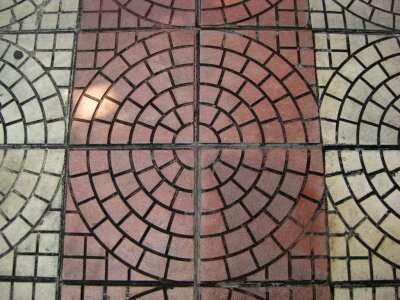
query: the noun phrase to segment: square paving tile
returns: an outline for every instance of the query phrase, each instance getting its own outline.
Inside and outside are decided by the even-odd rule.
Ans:
[[[240,31],[236,33],[217,31],[202,31],[200,35],[200,114],[199,143],[222,143],[269,144],[281,143],[300,144],[316,144],[320,142],[319,132],[318,109],[315,93],[315,77],[313,43],[312,34],[308,31]]]
[[[78,38],[77,68],[75,76],[72,119],[70,138],[70,144],[170,144],[193,143],[194,79],[194,31],[154,32],[81,33]]]
[[[293,149],[288,150],[282,149],[265,150],[255,149],[248,150],[230,149],[201,151],[201,228],[200,253],[201,257],[200,276],[202,281],[246,280],[252,281],[325,280],[327,275],[327,256],[326,240],[324,236],[325,228],[325,214],[322,202],[324,186],[321,150]]]
[[[69,184],[71,193],[67,199],[64,247],[63,280],[109,280],[132,281],[163,279],[179,281],[192,281],[194,272],[193,260],[194,248],[193,232],[194,222],[194,212],[193,189],[194,183],[193,154],[191,150],[139,150],[135,151],[71,151],[69,159]]]
[[[67,111],[71,81],[71,74],[74,39],[74,33],[49,33],[39,34],[5,34],[0,36],[0,144],[62,144],[66,143],[67,123]]]
[[[3,31],[44,30],[68,30],[75,29],[78,21],[79,0],[69,0],[65,1],[59,0],[2,0],[0,4],[0,30]]]
[[[326,182],[328,191],[329,215],[330,249],[332,281],[368,281],[391,280],[396,281],[400,279],[400,246],[399,242],[400,208],[398,201],[400,196],[398,172],[400,168],[400,150],[347,150],[335,151],[326,151]]]
[[[316,51],[318,80],[320,91],[320,112],[323,142],[327,145],[380,145],[393,146],[399,144],[399,138],[398,129],[400,125],[399,79],[400,63],[399,65],[400,51],[399,40],[397,36],[352,34],[316,34]]]
[[[366,30],[374,30],[391,31],[400,29],[400,3],[396,0],[355,0],[351,1],[345,0],[326,0],[322,1],[318,0],[310,0],[311,18],[312,27],[316,29],[325,28],[325,29]]]
[[[58,258],[60,238],[61,212],[63,199],[62,181],[64,165],[64,150],[36,150],[10,149],[6,150],[0,149],[0,175],[2,179],[0,185],[0,276],[4,278],[44,278],[57,280],[58,272]],[[16,288],[16,284],[9,287]],[[25,287],[23,290],[32,288]]]

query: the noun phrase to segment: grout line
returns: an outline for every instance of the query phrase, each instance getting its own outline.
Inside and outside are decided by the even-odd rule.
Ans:
[[[194,300],[201,300],[201,292],[199,288],[200,280],[200,266],[201,256],[200,252],[201,234],[200,230],[201,230],[201,181],[200,156],[199,139],[200,135],[199,131],[200,123],[199,117],[200,113],[200,31],[196,31],[195,42],[195,92],[194,119],[194,137],[195,141],[194,148],[194,167],[195,171],[194,178],[194,223],[194,266],[195,272],[194,277],[195,281],[194,292]]]

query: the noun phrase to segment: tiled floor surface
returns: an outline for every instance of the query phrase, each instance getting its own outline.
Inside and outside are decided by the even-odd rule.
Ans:
[[[5,0],[0,0],[0,300],[28,300],[221,299],[355,299],[400,300],[400,0]]]

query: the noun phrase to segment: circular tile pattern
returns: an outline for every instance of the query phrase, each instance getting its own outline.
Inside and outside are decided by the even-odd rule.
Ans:
[[[193,143],[193,93],[194,89],[193,80],[194,75],[193,58],[194,49],[192,33],[182,32],[157,34],[141,41],[123,51],[107,63],[92,80],[84,91],[78,102],[73,113],[73,122],[71,131],[72,143],[83,144],[87,143],[96,144],[118,144]]]
[[[398,38],[388,38],[374,42],[359,50],[346,60],[330,79],[322,96],[321,113],[324,144],[337,144],[390,145],[398,145],[400,140],[399,130],[400,126],[400,91],[398,83],[400,79],[400,50]]]
[[[39,1],[27,0],[3,0],[0,4],[0,27],[7,26],[19,21],[29,16],[35,12]]]
[[[340,170],[331,170],[327,167],[327,172],[333,171],[335,175],[329,176],[327,180],[327,185],[330,192],[333,204],[347,226],[353,231],[358,239],[374,253],[397,268],[400,266],[400,207],[399,203],[400,191],[400,152],[396,150],[364,150],[360,151],[353,151],[331,152],[329,158],[334,154],[335,158],[331,160],[340,162]]]
[[[319,143],[318,107],[312,89],[307,83],[302,76],[289,62],[273,49],[258,43],[246,37],[233,34],[216,32],[203,32],[201,40],[200,97],[201,104],[200,111],[200,142],[207,143],[254,143],[258,144],[283,143]]]
[[[2,179],[0,183],[0,257],[4,256],[22,241],[40,221],[53,200],[59,185],[59,178],[63,168],[64,156],[64,150],[0,150],[0,175]]]
[[[206,25],[234,24],[246,21],[258,16],[272,9],[284,0],[239,0],[235,1],[225,0],[214,1],[206,0],[201,0],[202,18],[202,23]]]
[[[80,214],[87,227],[102,246],[127,266],[147,276],[171,280],[193,280],[193,245],[195,161],[193,148],[198,147],[197,142],[209,144],[236,143],[319,143],[318,109],[314,93],[300,73],[285,59],[274,50],[242,35],[214,32],[201,32],[200,69],[199,141],[194,141],[194,56],[193,33],[178,31],[150,34],[120,52],[106,63],[83,88],[73,110],[71,142],[75,144],[141,144],[145,150],[73,151],[70,158],[70,185],[73,198]],[[200,150],[200,171],[202,214],[201,220],[202,274],[219,274],[221,280],[245,277],[273,263],[292,248],[304,233],[319,206],[323,191],[322,166],[322,155],[320,150],[273,150],[264,152],[260,150],[234,150],[226,149]]]
[[[310,222],[319,204],[324,188],[322,173],[322,156],[319,150],[292,150],[277,149],[264,152],[261,150],[214,149],[202,151],[201,161],[214,161],[211,165],[202,169],[201,178],[201,186],[202,190],[201,201],[202,206],[201,229],[202,280],[225,280],[245,276],[262,269],[283,255],[297,243],[305,228]]]
[[[346,2],[334,0],[336,4],[342,7],[351,13],[366,21],[375,25],[381,27],[389,29],[396,29],[398,23],[400,19],[400,3],[396,0],[389,0],[385,1],[377,0],[366,0],[344,1]]]
[[[140,150],[136,151],[89,151],[87,158],[85,152],[72,152],[70,159],[70,168],[72,195],[80,213],[88,228],[105,248],[127,265],[149,276],[156,278],[167,278],[171,280],[191,280],[193,264],[193,215],[194,207],[192,193],[194,183],[193,160],[193,154],[191,150]],[[74,161],[82,156],[86,159],[89,169],[84,171],[88,174],[83,176],[81,171],[76,171],[79,176],[74,177],[75,172],[73,168]]]
[[[63,101],[54,81],[39,61],[22,48],[8,41],[0,39],[0,143],[5,144],[40,143],[64,143],[66,126],[64,116],[64,106]]]
[[[131,14],[159,24],[163,24],[177,26],[190,25],[194,25],[195,15],[195,0],[137,0],[133,1],[119,0],[114,1],[124,10]]]

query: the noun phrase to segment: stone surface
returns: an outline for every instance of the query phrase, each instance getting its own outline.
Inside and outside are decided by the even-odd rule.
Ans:
[[[399,4],[394,0],[58,0],[0,0],[0,300],[179,299],[310,299],[314,300],[345,299],[398,299],[400,295],[400,214],[399,55]]]
[[[328,0],[324,1],[316,0],[310,0],[311,18],[311,23],[313,28],[340,29],[352,30],[356,29],[367,30],[378,30],[387,31],[400,29],[400,3],[396,0],[387,0],[383,1],[377,0],[356,0],[352,1],[346,0]]]
[[[67,103],[69,96],[70,78],[71,74],[74,34],[69,33],[49,34],[5,34],[0,37],[0,144],[64,144],[67,136]]]
[[[37,30],[75,30],[78,20],[79,0],[3,0],[0,6],[0,30],[14,31]]]

